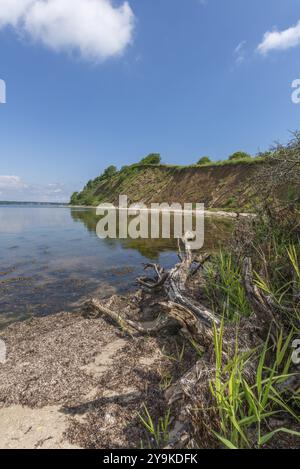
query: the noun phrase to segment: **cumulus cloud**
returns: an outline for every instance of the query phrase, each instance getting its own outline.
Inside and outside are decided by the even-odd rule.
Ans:
[[[300,20],[296,25],[284,30],[280,31],[276,30],[268,31],[265,33],[262,41],[257,48],[258,52],[264,55],[273,50],[284,50],[295,47],[300,45]]]
[[[27,187],[19,176],[7,176],[5,175],[1,176],[0,174],[0,189],[22,189]]]
[[[132,9],[127,1],[118,6],[113,5],[112,0],[0,0],[0,29],[10,25],[17,32],[45,45],[55,51],[71,51],[79,53],[82,58],[98,62],[117,55],[121,54],[132,41],[135,19]]]

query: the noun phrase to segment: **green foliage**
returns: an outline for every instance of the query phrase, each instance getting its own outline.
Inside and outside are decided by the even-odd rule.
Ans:
[[[117,174],[117,170],[116,166],[112,165],[111,165],[104,170],[103,175],[103,179],[108,179],[112,177]]]
[[[300,314],[300,309],[295,300],[296,295],[295,291],[299,290],[300,284],[299,278],[300,242],[298,225],[299,221],[299,217],[298,212],[292,209],[275,211],[268,204],[268,212],[259,212],[258,216],[253,220],[251,228],[248,231],[248,250],[247,255],[252,256],[255,273],[255,280],[257,285],[277,304],[294,312],[295,317]]]
[[[236,152],[228,157],[229,161],[235,160],[250,159],[251,159],[251,155],[245,152],[240,151]]]
[[[170,408],[163,417],[159,417],[157,424],[153,419],[148,409],[144,403],[144,414],[138,414],[139,417],[150,437],[149,447],[152,448],[154,442],[155,448],[160,448],[164,447],[167,443],[169,439],[169,427],[171,422],[170,419]]]
[[[159,387],[160,387],[160,390],[164,392],[165,391],[171,386],[173,379],[173,378],[172,374],[168,373],[166,373],[166,374],[162,376]]]
[[[86,188],[89,189],[91,189],[93,187],[93,183],[94,181],[93,180],[89,180],[87,184],[86,183]]]
[[[147,165],[159,165],[161,162],[161,158],[160,154],[155,153],[151,153],[140,161],[140,164]]]
[[[184,358],[185,352],[185,344],[182,345],[181,349],[179,349],[177,343],[175,344],[176,348],[176,352],[172,355],[169,355],[165,354],[165,357],[172,361],[173,361],[179,365],[180,366],[182,366]]]
[[[94,197],[90,194],[83,194],[83,195],[80,200],[83,204],[87,206],[91,206],[94,205]]]
[[[70,203],[73,205],[97,205],[99,199],[94,195],[95,191],[100,183],[109,180],[118,174],[117,168],[113,164],[104,170],[102,174],[97,177],[93,180],[89,180],[81,193],[75,192],[71,197]]]
[[[214,378],[210,383],[210,389],[218,410],[220,431],[213,433],[225,447],[230,449],[262,447],[279,432],[300,436],[300,434],[289,428],[279,427],[270,431],[268,423],[270,419],[283,413],[287,414],[296,422],[300,420],[290,406],[285,394],[286,390],[279,386],[292,376],[289,372],[291,364],[291,355],[290,351],[293,334],[291,332],[284,341],[282,331],[277,338],[276,353],[270,365],[267,358],[270,349],[268,336],[262,350],[245,353],[240,352],[237,345],[231,358],[225,364],[223,358],[223,344],[224,320],[219,329],[214,325],[214,341],[216,369]],[[249,360],[258,362],[255,374],[252,380],[249,376]]]
[[[197,165],[205,165],[211,163],[211,159],[207,156],[204,156],[198,160]]]
[[[231,197],[229,198],[228,198],[227,202],[226,200],[225,208],[231,208],[236,206],[236,201],[235,197]]]
[[[74,192],[71,197],[70,202],[71,205],[76,205],[78,202],[78,197],[79,193],[78,192]]]
[[[211,303],[213,308],[217,313],[225,315],[227,319],[234,320],[241,316],[249,316],[251,312],[243,286],[241,267],[234,255],[229,252],[220,251],[218,255],[214,256],[210,265],[206,268],[205,273],[206,285],[205,290],[207,298]]]

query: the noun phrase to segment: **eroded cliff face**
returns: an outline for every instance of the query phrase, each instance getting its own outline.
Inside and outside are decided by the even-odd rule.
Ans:
[[[93,191],[92,195],[96,202],[109,202],[117,205],[119,196],[123,194],[127,195],[129,202],[144,202],[148,204],[153,202],[180,203],[204,203],[207,208],[245,208],[249,206],[254,198],[253,181],[261,166],[260,164],[242,164],[218,166],[184,168],[158,167],[137,167],[125,177],[120,173],[115,176],[110,180],[101,182]]]

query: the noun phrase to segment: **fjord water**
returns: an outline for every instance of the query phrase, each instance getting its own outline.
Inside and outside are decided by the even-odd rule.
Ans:
[[[153,260],[168,268],[177,262],[176,241],[163,239],[151,240],[126,240],[98,239],[96,232],[96,226],[99,219],[94,209],[50,205],[20,204],[2,205],[0,207],[0,328],[15,321],[37,315],[45,315],[61,311],[72,311],[80,309],[80,305],[90,296],[105,297],[117,292],[122,293],[136,288],[135,278],[143,273],[143,264]],[[232,231],[232,221],[208,219],[205,224],[205,245],[203,250],[209,251],[218,249],[219,245],[225,243]]]

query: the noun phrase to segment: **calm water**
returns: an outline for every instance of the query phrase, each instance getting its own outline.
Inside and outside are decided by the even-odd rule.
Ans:
[[[91,296],[105,297],[116,292],[124,292],[135,287],[135,278],[142,273],[142,264],[150,260],[155,260],[168,268],[177,261],[176,243],[169,240],[102,240],[97,237],[95,230],[98,219],[94,209],[79,209],[56,206],[42,206],[0,205],[0,328],[14,321],[35,315],[45,315],[64,310],[76,310],[85,299]],[[205,228],[206,238],[205,250],[215,250],[227,240],[232,230],[232,222],[227,220],[219,221],[207,220]]]

